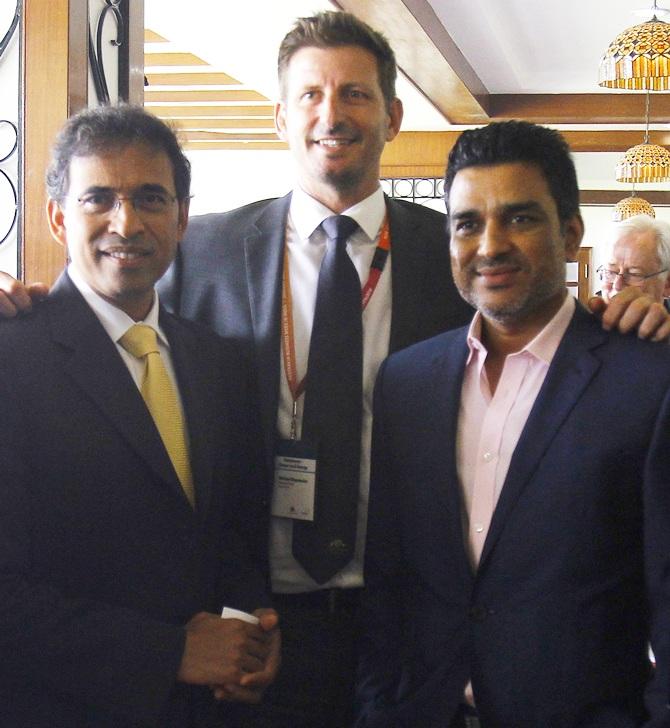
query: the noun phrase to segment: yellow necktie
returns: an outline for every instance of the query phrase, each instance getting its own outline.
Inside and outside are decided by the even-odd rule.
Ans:
[[[158,346],[156,332],[149,325],[135,324],[129,328],[119,340],[119,344],[132,355],[145,361],[145,369],[141,387],[141,393],[160,434],[168,454],[189,502],[194,506],[194,490],[182,417],[176,393],[162,360]]]

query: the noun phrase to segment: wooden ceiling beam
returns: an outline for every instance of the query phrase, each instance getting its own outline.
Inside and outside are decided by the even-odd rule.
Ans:
[[[580,205],[604,205],[608,206],[613,205],[630,195],[630,192],[618,190],[580,190]],[[659,190],[647,190],[645,191],[639,191],[637,195],[655,206],[670,206],[670,192]]]
[[[214,140],[194,142],[186,140],[183,145],[186,150],[197,151],[233,150],[240,151],[261,150],[265,151],[287,150],[288,146],[285,142],[279,141],[240,141],[228,140],[212,141]]]
[[[188,137],[188,141],[195,141],[199,140],[206,141],[228,141],[232,140],[249,141],[273,141],[278,140],[276,133],[238,133],[207,131],[200,131],[194,130],[189,132]]]
[[[213,105],[209,106],[189,105],[178,106],[168,105],[148,105],[147,110],[161,118],[184,118],[189,117],[198,118],[219,118],[230,117],[234,118],[259,117],[274,119],[274,104],[260,104],[258,105]]]
[[[191,73],[147,73],[146,76],[150,87],[161,86],[165,85],[170,86],[190,86],[209,85],[218,86],[241,85],[240,81],[225,73],[219,72],[195,72]]]
[[[240,102],[259,101],[268,103],[269,101],[264,95],[252,90],[228,90],[224,89],[218,90],[206,90],[184,91],[180,90],[170,91],[152,90],[149,86],[145,91],[145,102],[189,102],[193,103],[210,102]]]
[[[236,119],[230,118],[218,119],[194,118],[192,119],[171,119],[172,123],[180,129],[185,130],[227,129],[250,129],[254,128],[263,129],[275,129],[274,120],[271,118],[262,118]]]
[[[162,53],[144,53],[144,62],[145,68],[159,66],[205,66],[209,65],[203,60],[191,53],[169,52]]]
[[[489,110],[492,120],[521,119],[543,124],[613,124],[644,123],[645,98],[643,93],[615,93],[595,94],[495,94],[490,96]],[[650,123],[667,123],[670,116],[670,94],[651,94],[650,101]]]
[[[483,84],[440,22],[427,0],[386,0],[382,3],[377,0],[340,0],[334,4],[354,14],[385,35],[395,52],[398,65],[409,79],[443,115],[451,123],[476,124],[488,122],[488,93]]]
[[[438,176],[443,173],[448,154],[460,135],[461,131],[444,131],[442,132],[401,132],[392,143],[386,145],[382,157],[382,165],[407,167],[413,165],[430,167],[439,169]],[[621,153],[633,146],[642,142],[643,134],[639,131],[565,131],[561,132],[570,146],[573,152],[610,152]],[[650,139],[653,143],[670,146],[670,130],[666,132],[655,131],[650,134]]]

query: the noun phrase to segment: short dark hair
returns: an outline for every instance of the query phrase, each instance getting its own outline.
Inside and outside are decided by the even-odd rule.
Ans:
[[[449,154],[445,178],[444,195],[449,215],[449,193],[457,172],[469,167],[521,162],[536,165],[544,175],[557,208],[559,220],[563,223],[579,213],[579,191],[576,172],[569,146],[560,133],[552,129],[523,121],[492,122],[485,127],[463,131]]]
[[[296,52],[307,47],[327,48],[345,46],[358,46],[372,53],[377,61],[379,82],[388,110],[396,96],[395,87],[397,72],[394,52],[385,37],[352,14],[344,12],[325,11],[309,17],[297,19],[293,27],[284,38],[280,46],[278,57],[278,75],[281,95],[285,98],[285,75],[291,59]]]
[[[73,157],[93,155],[132,144],[142,144],[167,154],[172,166],[177,199],[181,201],[188,198],[190,194],[191,170],[190,163],[184,154],[174,131],[165,123],[140,107],[122,104],[117,106],[103,106],[84,110],[68,119],[59,133],[53,146],[51,160],[46,176],[47,192],[52,199],[62,201],[67,194],[69,185],[69,165]]]

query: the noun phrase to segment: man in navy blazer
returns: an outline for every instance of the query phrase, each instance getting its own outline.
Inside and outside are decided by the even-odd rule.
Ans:
[[[71,262],[45,301],[24,317],[0,325],[0,604],[0,726],[9,728],[198,727],[221,725],[211,687],[220,699],[254,701],[275,674],[278,656],[277,616],[270,610],[257,610],[261,625],[220,617],[223,605],[251,612],[269,604],[264,566],[256,562],[244,536],[256,515],[263,468],[247,363],[237,349],[196,324],[179,320],[160,308],[153,286],[172,260],[187,219],[190,170],[171,129],[139,108],[121,107],[85,111],[67,123],[56,144],[49,174],[49,223],[55,239],[67,247]],[[193,489],[186,492],[139,389],[144,364],[117,344],[126,329],[139,321],[158,332],[160,355],[181,401]]]
[[[478,311],[470,327],[443,334],[393,355],[381,367],[375,391],[373,454],[358,690],[361,726],[428,728],[615,727],[670,724],[668,673],[670,538],[670,353],[667,348],[605,331],[565,292],[563,264],[574,256],[583,235],[576,176],[567,146],[557,132],[522,122],[506,122],[463,133],[450,155],[445,187],[453,275],[460,292]],[[647,657],[650,642],[657,660],[654,672]]]

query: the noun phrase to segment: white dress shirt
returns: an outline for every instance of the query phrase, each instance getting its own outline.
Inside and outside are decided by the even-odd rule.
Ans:
[[[169,343],[159,324],[159,304],[158,295],[155,291],[151,309],[143,321],[139,322],[134,321],[129,315],[103,298],[93,290],[83,277],[74,264],[70,263],[68,267],[68,275],[98,319],[106,332],[115,344],[118,351],[136,385],[140,390],[145,368],[145,362],[129,353],[117,342],[133,324],[140,323],[146,324],[155,330],[162,360],[176,393],[179,406],[182,410],[182,418],[186,432],[188,445],[188,430],[176,376],[171,357]]]
[[[363,554],[368,502],[373,387],[379,366],[388,353],[391,322],[391,258],[390,254],[377,286],[363,314],[363,412],[361,442],[360,481],[356,546],[354,559],[326,584],[318,585],[292,556],[292,519],[272,518],[270,537],[270,561],[273,591],[280,593],[294,593],[334,587],[343,588],[363,586]],[[326,235],[319,226],[324,219],[336,214],[299,189],[293,191],[287,224],[286,239],[293,314],[297,376],[300,381],[306,373],[310,338],[314,313],[319,269],[326,250]],[[386,212],[384,197],[380,186],[372,195],[342,213],[355,219],[359,227],[347,242],[347,249],[359,275],[362,287],[367,280],[370,267]],[[281,437],[289,438],[293,403],[282,358],[281,365],[280,395],[277,425]],[[303,407],[304,395],[299,398],[297,409],[299,438]]]

